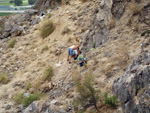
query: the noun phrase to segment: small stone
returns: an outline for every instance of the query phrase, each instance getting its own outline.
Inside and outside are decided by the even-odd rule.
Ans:
[[[12,106],[8,105],[5,107],[5,110],[9,110],[11,107]]]

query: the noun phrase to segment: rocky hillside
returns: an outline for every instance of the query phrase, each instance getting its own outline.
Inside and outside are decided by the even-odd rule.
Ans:
[[[7,82],[1,81],[4,80],[0,78],[0,102],[0,113],[17,113],[21,112],[26,113],[38,112],[43,113],[47,112],[50,113],[65,113],[82,112],[89,113],[93,112],[102,113],[141,113],[145,112],[149,113],[149,83],[150,85],[149,76],[149,47],[150,29],[149,31],[150,23],[150,2],[147,0],[142,1],[138,0],[133,1],[129,0],[92,0],[84,2],[77,0],[76,1],[72,0],[66,3],[64,0],[62,5],[59,4],[52,8],[51,5],[50,0],[37,0],[35,4],[36,9],[25,13],[22,16],[16,15],[8,17],[0,18],[1,25],[0,30],[0,73],[5,73],[8,78]],[[79,77],[81,79],[85,77],[87,73],[93,75],[95,79],[94,82],[94,89],[102,91],[97,95],[101,98],[97,100],[97,110],[91,105],[87,103],[87,105],[75,107],[74,103],[79,94],[77,90],[74,78]],[[87,60],[87,64],[81,68],[77,62],[72,60],[72,64],[67,64],[67,57],[68,47],[74,44],[81,44],[80,49],[82,50],[83,54]],[[50,20],[55,24],[55,30],[47,38],[42,38],[40,34],[40,27],[43,21]],[[26,107],[22,98],[32,95],[37,92],[41,95],[45,94],[43,98],[36,98],[34,102]],[[108,96],[116,95],[120,101],[115,106],[111,106],[111,104],[107,104],[106,99],[103,99],[105,91],[110,95]],[[52,75],[51,80],[43,80],[43,74],[46,67],[51,67],[52,71]],[[40,11],[45,11],[51,7],[50,14],[46,14],[45,18],[39,16]],[[15,42],[15,44],[9,48],[11,42]]]

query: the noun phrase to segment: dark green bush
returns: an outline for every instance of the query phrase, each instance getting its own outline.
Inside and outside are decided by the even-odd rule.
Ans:
[[[40,99],[41,94],[38,92],[34,93],[33,95],[29,95],[29,97],[27,97],[23,98],[22,102],[20,103],[25,107],[29,106],[32,102]]]
[[[35,0],[28,0],[28,2],[31,6],[32,5],[35,3]]]
[[[108,97],[108,93],[106,91],[105,95],[104,93],[105,105],[109,105],[113,107],[117,106],[117,105],[119,102],[116,96],[114,96]]]
[[[14,0],[14,4],[17,6],[20,6],[22,4],[22,0]]]

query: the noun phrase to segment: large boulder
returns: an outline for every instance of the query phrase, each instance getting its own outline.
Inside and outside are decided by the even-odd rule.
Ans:
[[[148,53],[144,53],[139,56],[138,57],[138,58],[134,60],[131,66],[129,66],[124,75],[120,77],[116,80],[114,81],[113,88],[112,88],[114,93],[117,95],[120,100],[124,113],[150,113],[150,104],[149,106],[150,98],[150,52],[146,52]]]
[[[21,26],[15,25],[14,25],[10,33],[11,33],[11,36],[18,36],[22,34],[23,32],[23,28]]]
[[[60,109],[57,107],[55,105],[55,109],[49,102],[47,102],[43,100],[39,101],[35,101],[26,108],[23,112],[24,113],[66,113],[64,110]],[[56,107],[57,108],[57,112],[56,109]]]

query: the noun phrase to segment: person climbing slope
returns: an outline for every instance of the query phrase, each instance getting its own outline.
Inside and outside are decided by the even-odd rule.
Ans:
[[[79,53],[79,45],[72,45],[72,46],[68,48],[68,55],[67,60],[70,64],[71,62],[71,57],[77,58]]]

